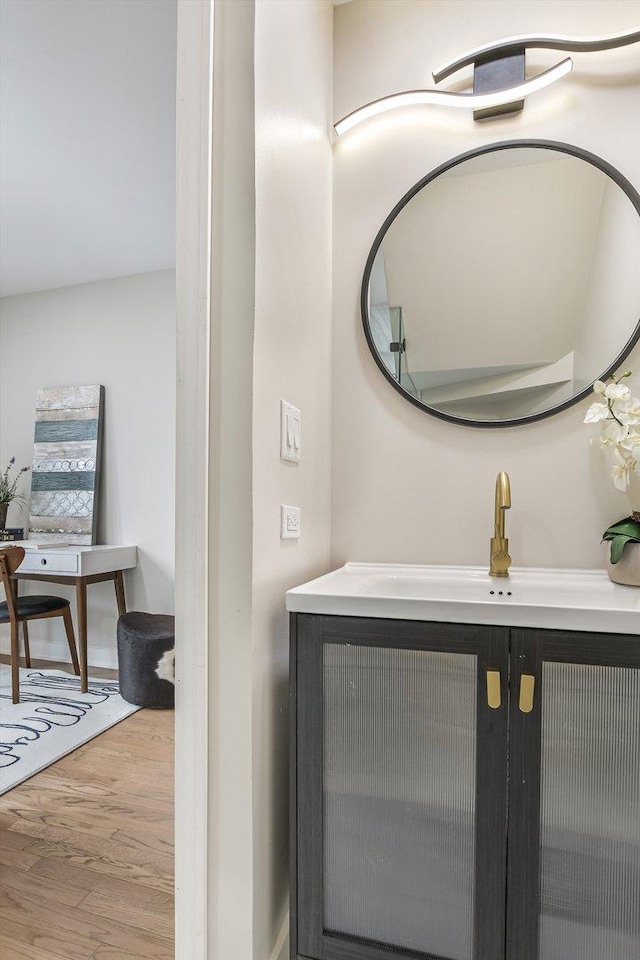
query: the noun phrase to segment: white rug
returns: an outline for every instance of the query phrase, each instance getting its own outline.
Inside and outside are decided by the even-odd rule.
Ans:
[[[137,711],[139,707],[127,703],[120,695],[117,681],[90,679],[88,693],[80,693],[80,678],[60,670],[20,669],[20,702],[14,705],[11,701],[11,678],[9,666],[0,663],[0,795],[72,751],[119,721]]]

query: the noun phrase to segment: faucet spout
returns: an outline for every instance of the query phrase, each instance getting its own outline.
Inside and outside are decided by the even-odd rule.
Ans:
[[[505,510],[511,508],[511,498],[510,479],[506,472],[502,471],[496,476],[495,497],[495,510],[494,537],[504,539],[505,535]]]
[[[494,528],[494,535],[491,539],[490,558],[490,568],[489,572],[491,576],[505,577],[509,576],[509,568],[511,564],[511,558],[509,554],[509,543],[505,535],[505,511],[511,507],[511,498],[510,479],[506,472],[502,471],[497,475],[495,489]]]

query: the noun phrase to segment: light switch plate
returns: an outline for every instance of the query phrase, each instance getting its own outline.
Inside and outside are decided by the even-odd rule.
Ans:
[[[301,508],[293,506],[281,505],[281,539],[292,539],[300,537],[301,525]]]
[[[301,416],[300,410],[284,400],[280,401],[281,410],[280,459],[294,462],[298,462],[300,458]]]

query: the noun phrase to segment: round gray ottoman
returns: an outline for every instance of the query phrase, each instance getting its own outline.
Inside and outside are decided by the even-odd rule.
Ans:
[[[123,615],[118,619],[117,633],[120,693],[127,702],[147,708],[165,709],[174,707],[174,683],[164,677],[172,675],[172,654],[175,644],[175,620],[173,616],[140,612],[131,612]],[[157,673],[161,660],[160,675]]]

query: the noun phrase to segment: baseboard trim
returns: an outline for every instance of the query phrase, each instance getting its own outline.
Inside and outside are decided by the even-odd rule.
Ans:
[[[41,659],[68,664],[70,660],[69,650],[66,642],[57,640],[46,641],[30,638],[30,651],[33,659]],[[92,667],[114,669],[118,668],[116,649],[95,649],[89,650],[89,673]],[[0,642],[0,653],[10,656],[10,643],[9,638],[3,638]]]
[[[274,946],[270,955],[269,960],[288,960],[289,956],[289,926],[290,922],[289,913],[287,912]]]

